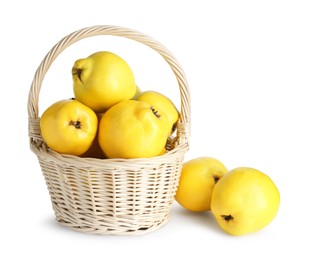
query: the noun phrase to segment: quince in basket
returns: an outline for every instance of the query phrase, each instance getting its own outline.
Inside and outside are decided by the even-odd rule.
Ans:
[[[122,58],[115,54],[107,51],[102,51],[91,54],[88,58],[79,59],[73,64],[72,72],[74,87],[74,93],[76,100],[77,100],[86,105],[96,112],[103,112],[119,102],[131,99],[135,96],[137,88],[135,81],[134,75],[129,65]]]
[[[41,134],[47,145],[54,150],[60,153],[75,155],[80,155],[86,152],[92,144],[97,132],[98,124],[97,116],[94,111],[77,100],[68,99],[56,102],[46,109],[42,115],[40,122]]]
[[[170,131],[170,126],[167,116],[159,109],[143,101],[131,100],[127,100],[119,103],[110,108],[102,117],[99,124],[98,137],[99,144],[107,158],[147,158],[160,155],[164,150]]]
[[[101,51],[92,54],[88,58],[76,60],[72,69],[74,100],[65,100],[59,101],[52,105],[43,113],[40,123],[42,136],[48,146],[56,152],[84,157],[103,158],[147,158],[162,155],[166,152],[165,146],[168,138],[173,132],[180,114],[171,100],[162,94],[154,91],[147,91],[143,92],[135,82],[134,75],[128,64],[121,58],[112,52]]]

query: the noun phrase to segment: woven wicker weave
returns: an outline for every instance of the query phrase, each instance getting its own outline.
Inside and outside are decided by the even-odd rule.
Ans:
[[[55,45],[45,57],[36,72],[29,92],[28,107],[30,148],[38,158],[48,188],[56,218],[58,222],[71,228],[84,232],[107,234],[129,235],[140,234],[156,230],[168,221],[171,213],[171,208],[177,188],[184,156],[189,147],[190,117],[190,103],[188,85],[182,69],[174,57],[163,45],[151,38],[139,32],[130,29],[114,26],[93,26],[76,31],[65,37]],[[40,135],[38,103],[39,95],[43,79],[51,64],[62,51],[72,44],[84,38],[98,35],[108,35],[119,36],[131,39],[146,45],[158,52],[170,66],[177,79],[180,91],[181,105],[180,116],[175,136],[169,138],[168,146],[170,151],[161,156],[151,158],[127,159],[108,159],[82,158],[75,156],[58,154],[47,147]]]

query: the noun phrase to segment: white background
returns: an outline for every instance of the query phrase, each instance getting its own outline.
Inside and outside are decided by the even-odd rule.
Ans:
[[[309,1],[264,1],[135,1],[90,1],[13,1],[1,2],[1,46],[0,50],[1,96],[1,187],[0,191],[1,207],[1,241],[0,259],[169,259],[262,259],[280,259],[285,256],[291,259],[309,259],[310,212],[309,208],[310,104],[309,100],[310,74],[310,11]],[[110,24],[133,28],[155,38],[173,52],[185,71],[191,92],[192,123],[191,147],[186,156],[186,160],[200,156],[210,156],[219,159],[230,169],[240,166],[254,167],[268,174],[278,186],[281,196],[281,205],[277,216],[271,224],[257,233],[240,237],[231,236],[221,231],[210,212],[196,214],[187,212],[174,203],[170,222],[155,232],[140,236],[105,236],[91,235],[69,230],[59,225],[55,221],[47,189],[36,157],[29,149],[27,123],[27,105],[28,91],[36,69],[45,55],[61,38],[78,29],[99,24]],[[178,104],[180,99],[175,79],[169,68],[159,55],[146,47],[121,38],[100,37],[81,42],[67,49],[54,63],[45,78],[40,96],[40,113],[50,104],[58,99],[72,97],[72,87],[70,71],[74,61],[100,49],[114,50],[132,66],[141,89],[156,89],[163,92]]]

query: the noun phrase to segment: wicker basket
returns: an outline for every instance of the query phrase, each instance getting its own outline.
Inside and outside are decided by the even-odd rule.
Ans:
[[[37,156],[48,188],[56,218],[58,222],[71,228],[84,232],[104,234],[130,235],[143,234],[158,229],[170,219],[171,208],[177,188],[184,156],[189,147],[190,117],[190,107],[189,92],[186,79],[183,71],[174,57],[163,45],[151,38],[139,32],[130,29],[114,26],[93,26],[76,31],[65,37],[56,44],[45,57],[36,72],[29,92],[28,107],[30,148]],[[158,52],[170,66],[176,77],[179,85],[181,102],[180,117],[175,135],[170,137],[167,146],[170,151],[161,156],[151,158],[127,159],[108,159],[82,158],[75,156],[60,154],[48,148],[41,137],[39,123],[38,98],[43,79],[51,64],[62,51],[75,42],[88,37],[101,35],[108,35],[119,36],[131,39],[146,45]]]

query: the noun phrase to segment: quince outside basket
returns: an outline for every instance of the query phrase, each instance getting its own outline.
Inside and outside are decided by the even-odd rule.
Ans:
[[[58,42],[47,54],[36,71],[29,93],[28,102],[28,118],[30,147],[37,157],[47,185],[56,219],[60,223],[71,228],[84,232],[104,234],[127,235],[142,234],[156,230],[168,222],[171,212],[171,208],[178,185],[185,152],[189,149],[190,115],[190,102],[188,85],[183,71],[173,55],[161,44],[150,37],[131,29],[115,26],[92,26],[73,32]],[[86,158],[58,153],[48,148],[41,136],[39,124],[40,120],[38,106],[38,99],[43,79],[51,64],[62,51],[72,44],[86,37],[105,35],[119,36],[131,39],[146,45],[158,52],[170,66],[178,82],[180,93],[181,103],[180,116],[175,134],[168,139],[167,146],[168,152],[163,155],[151,158],[123,159],[106,159]]]

